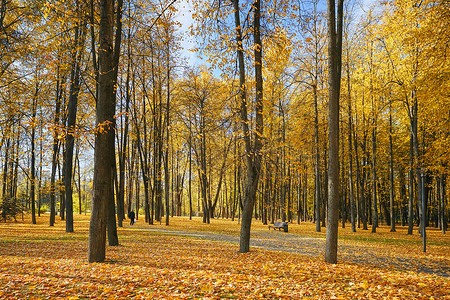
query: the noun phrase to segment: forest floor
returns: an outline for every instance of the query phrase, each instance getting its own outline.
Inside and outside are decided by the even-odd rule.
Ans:
[[[390,226],[381,226],[376,234],[371,232],[371,227],[367,230],[357,229],[357,233],[351,233],[351,224],[346,224],[347,228],[339,228],[341,232],[338,248],[338,259],[342,262],[363,264],[381,268],[427,273],[450,278],[450,235],[444,235],[436,228],[428,229],[427,235],[432,236],[427,243],[428,254],[423,254],[423,241],[415,227],[415,236],[406,237],[407,227],[397,227],[398,232],[390,233]],[[319,257],[325,257],[325,240],[326,228],[322,228],[323,233],[317,233],[314,223],[294,224],[289,224],[291,233],[275,230],[268,230],[267,226],[261,225],[259,221],[253,223],[251,246],[276,251],[281,251]],[[147,229],[156,232],[187,236],[208,240],[229,242],[235,244],[239,244],[239,226],[237,227],[231,222],[225,230],[220,228],[211,227],[209,231],[206,223],[204,228],[180,221],[176,222],[181,226],[174,229],[168,226]],[[220,224],[228,221],[220,220]]]
[[[89,216],[75,215],[74,233],[66,233],[64,221],[58,221],[53,228],[48,225],[48,215],[38,217],[38,224],[32,226],[29,217],[17,222],[0,223],[0,299],[77,299],[100,298],[124,299],[128,298],[147,299],[218,299],[223,298],[244,299],[450,299],[450,235],[442,233],[436,229],[427,229],[428,244],[426,254],[422,250],[422,241],[415,227],[414,235],[406,235],[406,228],[400,226],[393,234],[387,226],[382,226],[373,234],[370,230],[351,232],[348,223],[345,229],[340,228],[338,264],[332,265],[324,263],[325,228],[319,233],[315,232],[315,224],[307,222],[299,224],[289,224],[289,233],[270,230],[259,221],[253,221],[250,253],[238,254],[238,241],[240,226],[237,221],[212,219],[210,224],[203,224],[200,218],[170,217],[170,225],[147,225],[140,219],[132,227],[124,220],[124,227],[118,229],[120,246],[107,247],[106,262],[89,264],[87,260]]]

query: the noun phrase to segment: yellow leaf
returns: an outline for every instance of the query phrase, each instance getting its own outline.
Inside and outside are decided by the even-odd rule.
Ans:
[[[202,285],[201,290],[203,292],[212,292],[213,289],[211,285],[208,284],[203,286]]]
[[[426,287],[428,285],[424,283],[418,283],[418,286],[422,287]]]

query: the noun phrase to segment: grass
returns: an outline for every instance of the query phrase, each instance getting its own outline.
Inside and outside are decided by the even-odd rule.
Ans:
[[[203,224],[200,218],[189,219],[182,217],[171,218],[169,227],[162,225],[149,226],[140,219],[134,226],[129,226],[127,221],[119,231],[120,247],[107,247],[107,263],[88,264],[87,259],[89,216],[75,215],[74,233],[65,233],[65,223],[58,220],[53,228],[48,226],[48,214],[38,218],[38,224],[32,226],[28,216],[21,222],[0,223],[0,232],[0,299],[83,299],[93,298],[116,299],[203,299],[359,299],[450,299],[450,283],[448,278],[407,271],[394,271],[388,267],[340,262],[334,266],[324,263],[322,258],[252,248],[248,254],[238,254],[238,245],[204,240],[178,235],[177,231],[207,232],[239,236],[240,225],[235,221],[213,219],[210,224]],[[388,227],[381,226],[376,234],[360,230],[355,234],[348,227],[340,230],[340,244],[376,248],[380,255],[406,257],[420,261],[431,257],[440,260],[448,266],[450,249],[449,236],[432,229],[428,231],[430,245],[427,253],[421,252],[420,236],[415,228],[415,235],[407,236],[404,228],[398,228],[398,232],[390,233]],[[325,232],[315,233],[315,223],[289,224],[289,233],[310,237],[325,238]],[[251,233],[267,232],[268,227],[254,220]],[[170,234],[162,234],[149,229],[170,230]]]

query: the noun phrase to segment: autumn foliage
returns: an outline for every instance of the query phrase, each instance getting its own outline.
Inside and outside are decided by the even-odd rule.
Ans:
[[[191,221],[182,217],[171,218],[171,226],[160,225],[148,226],[140,219],[133,227],[128,225],[119,229],[120,247],[107,247],[107,262],[89,264],[85,255],[88,244],[88,216],[76,216],[74,220],[75,233],[65,234],[64,222],[57,222],[54,228],[48,226],[47,217],[41,217],[34,226],[25,218],[24,222],[0,223],[0,246],[1,284],[0,298],[15,299],[65,298],[69,299],[104,298],[122,299],[126,298],[147,299],[217,299],[222,298],[243,299],[450,299],[448,274],[450,241],[438,232],[430,232],[430,245],[428,254],[421,254],[419,236],[405,236],[405,228],[399,228],[398,233],[389,233],[387,227],[380,227],[381,233],[373,234],[366,232],[351,233],[349,229],[341,231],[340,246],[344,249],[359,249],[360,264],[349,262],[350,252],[343,251],[339,254],[341,262],[335,265],[323,263],[323,249],[312,250],[316,255],[304,255],[253,247],[248,254],[238,254],[238,243],[207,240],[202,234],[238,236],[239,226],[236,221],[215,220],[209,225],[202,224],[200,217]],[[290,234],[270,231],[273,239],[281,239],[288,243],[289,239],[300,237],[322,241],[325,233],[316,233],[312,223],[304,223],[300,225],[290,224]],[[402,270],[401,266],[378,264],[375,258],[380,257],[417,262],[417,269]],[[424,273],[419,270],[428,261],[435,261],[447,270],[447,277]],[[255,223],[252,230],[252,236],[260,238],[268,233],[268,227]]]

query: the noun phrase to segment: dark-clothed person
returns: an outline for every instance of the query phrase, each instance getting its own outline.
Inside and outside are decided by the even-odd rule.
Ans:
[[[130,220],[130,225],[133,225],[135,222],[135,214],[133,210],[131,210],[128,214],[128,216]]]

